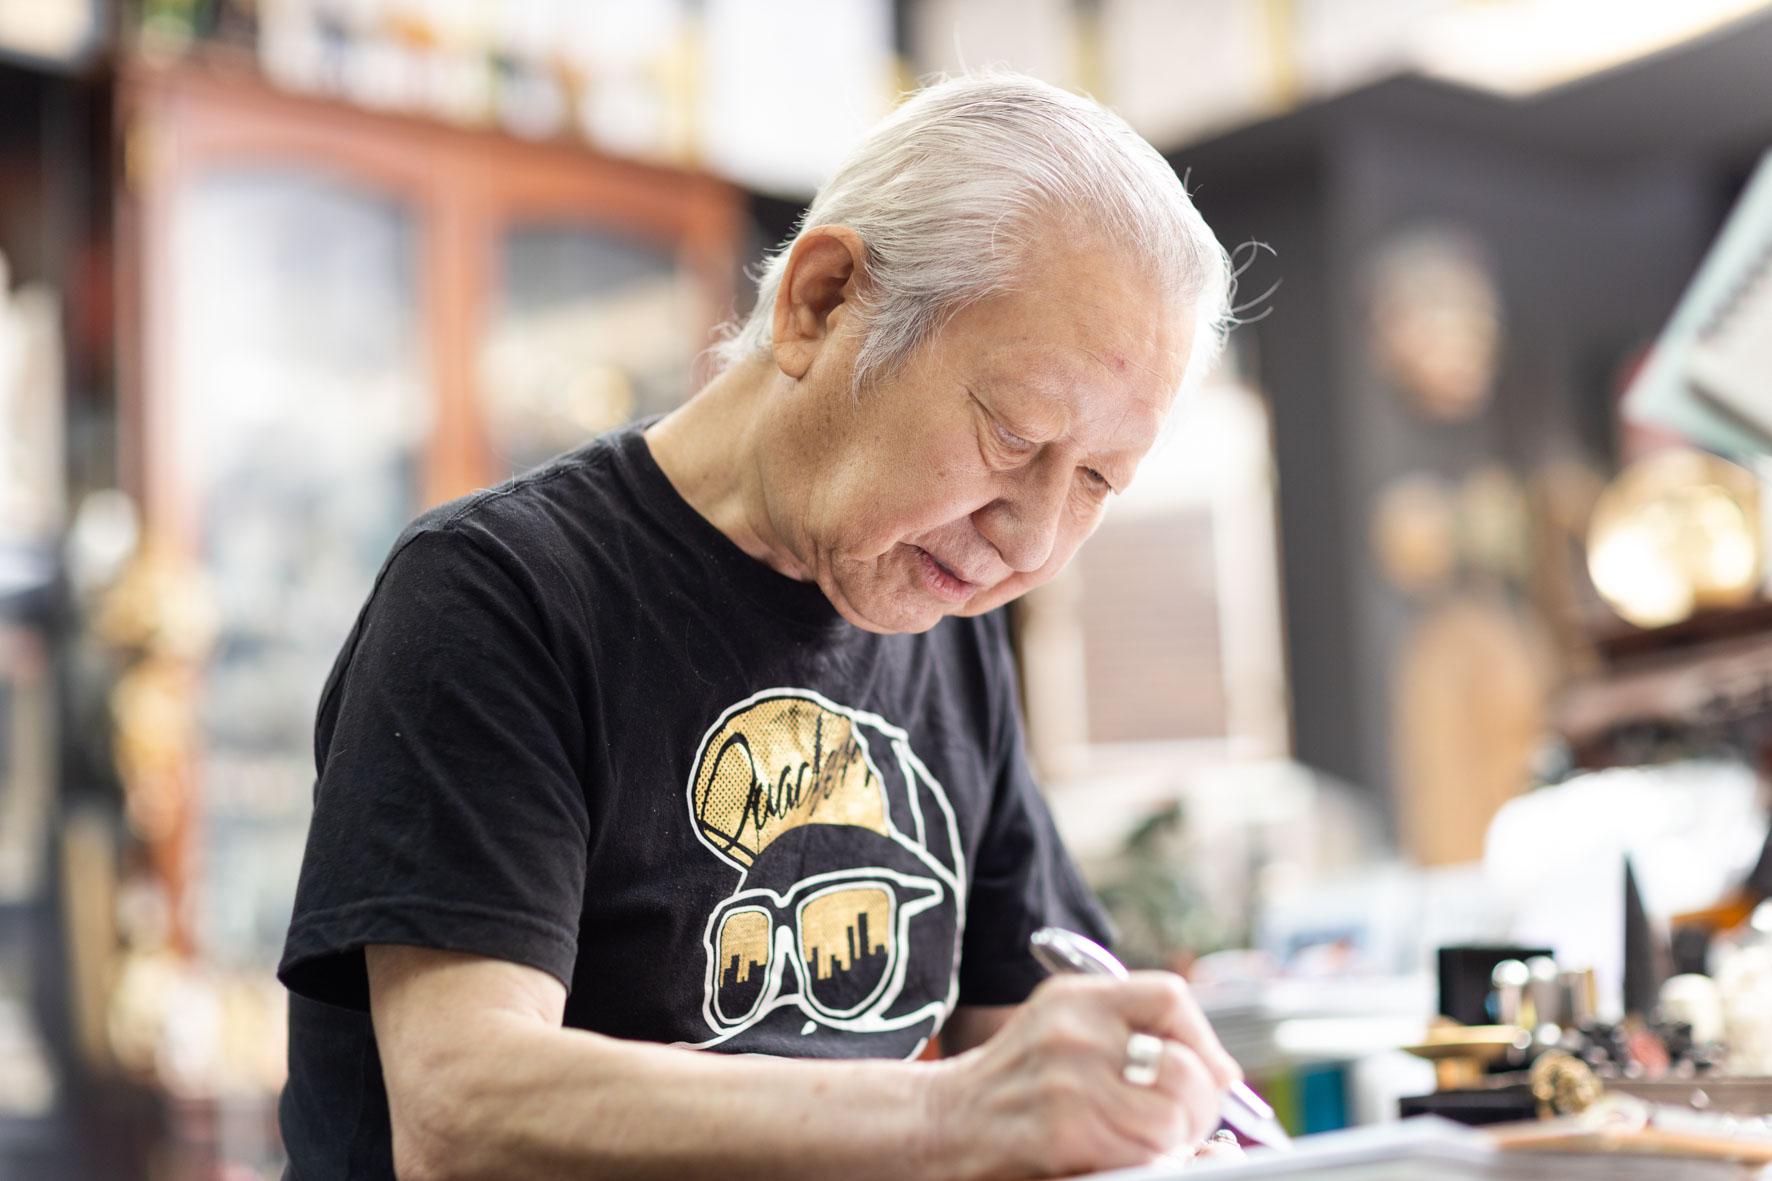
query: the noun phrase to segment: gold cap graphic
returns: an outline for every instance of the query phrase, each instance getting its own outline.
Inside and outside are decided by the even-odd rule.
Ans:
[[[850,716],[806,696],[783,694],[740,707],[710,734],[702,748],[693,780],[692,810],[703,838],[720,854],[745,869],[780,834],[805,824],[851,825],[887,834],[884,793],[863,736]]]

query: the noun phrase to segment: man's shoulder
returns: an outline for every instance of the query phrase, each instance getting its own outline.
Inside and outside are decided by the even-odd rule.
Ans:
[[[632,582],[657,565],[659,544],[647,522],[648,511],[624,471],[620,451],[625,431],[602,437],[500,484],[429,508],[410,522],[391,545],[370,593],[365,611],[397,616],[446,612],[461,627],[478,611],[521,612],[559,642],[590,634],[606,610],[591,607],[622,602]]]
[[[531,534],[555,534],[585,520],[587,513],[606,517],[625,498],[626,488],[618,460],[626,431],[595,438],[584,445],[498,484],[434,506],[417,516],[406,529],[409,536],[431,531],[484,535],[516,543]]]
[[[503,566],[533,578],[583,574],[583,565],[626,534],[636,532],[644,515],[635,486],[623,466],[621,454],[631,427],[597,438],[542,465],[493,486],[432,507],[412,520],[390,550],[394,556],[420,538],[474,551]],[[631,553],[631,537],[618,543]]]

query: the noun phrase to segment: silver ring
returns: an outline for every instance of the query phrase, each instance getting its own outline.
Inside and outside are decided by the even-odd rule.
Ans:
[[[1134,1086],[1149,1087],[1156,1083],[1163,1050],[1162,1038],[1136,1031],[1128,1039],[1122,1075],[1126,1082]]]

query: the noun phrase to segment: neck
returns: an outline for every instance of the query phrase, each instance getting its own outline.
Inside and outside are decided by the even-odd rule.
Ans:
[[[747,359],[731,366],[681,406],[647,429],[644,436],[654,457],[668,479],[689,504],[747,554],[789,577],[805,581],[811,574],[786,545],[771,517],[766,458],[769,420],[763,409],[781,372],[765,360]]]

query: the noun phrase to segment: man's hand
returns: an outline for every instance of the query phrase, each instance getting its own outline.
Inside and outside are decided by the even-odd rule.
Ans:
[[[965,1174],[992,1178],[1065,1175],[1146,1163],[1162,1153],[1200,1145],[1219,1123],[1220,1092],[1241,1076],[1180,977],[1164,972],[1139,972],[1126,982],[1094,977],[1056,977],[1044,983],[989,1042],[941,1065],[932,1086],[932,1117],[941,1123],[937,1141],[970,1158]],[[1131,1085],[1122,1076],[1128,1040],[1135,1031],[1156,1034],[1165,1040],[1156,1082],[1150,1087]]]

